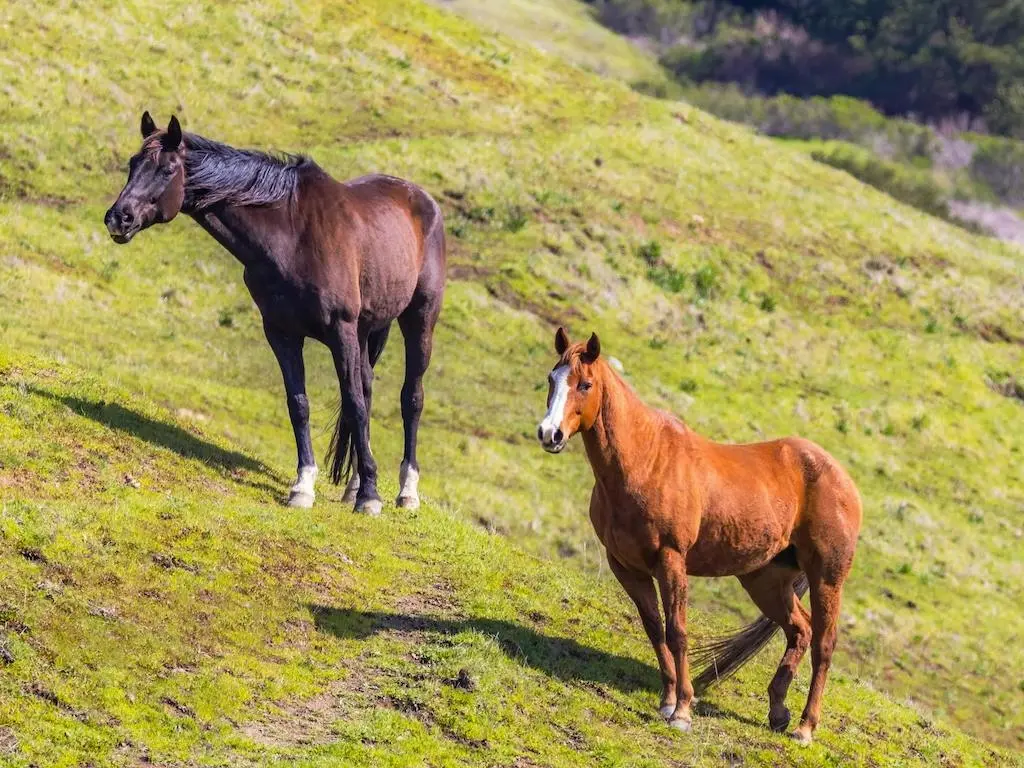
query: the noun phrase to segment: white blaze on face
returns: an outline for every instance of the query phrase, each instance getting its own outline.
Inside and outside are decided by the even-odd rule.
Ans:
[[[542,442],[547,445],[555,442],[554,436],[561,427],[569,393],[569,386],[568,382],[570,371],[570,365],[564,365],[555,369],[550,375],[553,387],[550,403],[547,413],[540,425],[539,434]]]

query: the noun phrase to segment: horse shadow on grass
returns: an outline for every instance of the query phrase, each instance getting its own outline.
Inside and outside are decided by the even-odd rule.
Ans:
[[[503,620],[484,618],[451,619],[430,615],[363,611],[308,604],[317,631],[344,639],[365,639],[380,633],[414,634],[429,633],[451,636],[468,631],[478,632],[493,639],[505,655],[515,661],[563,682],[604,685],[623,692],[650,691],[653,706],[661,686],[660,672],[655,668],[631,658],[586,646],[570,638],[546,635],[534,629]],[[697,715],[708,717],[730,719],[759,727],[765,725],[702,700],[696,708]]]
[[[171,451],[186,459],[196,460],[213,467],[231,473],[246,471],[262,475],[275,483],[285,482],[264,464],[242,453],[222,448],[179,426],[156,420],[114,402],[96,401],[69,395],[61,395],[36,387],[29,387],[28,391],[36,395],[60,402],[77,414],[115,431],[126,433],[151,444]],[[240,478],[235,478],[246,485],[278,494],[280,489],[277,485]]]

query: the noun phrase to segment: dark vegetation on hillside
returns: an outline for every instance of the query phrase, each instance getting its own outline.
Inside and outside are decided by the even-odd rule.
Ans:
[[[969,123],[980,122],[998,134],[1024,138],[1024,5],[1014,0],[751,0],[684,2],[680,0],[591,0],[603,22],[623,32],[655,37],[668,46],[662,60],[671,71],[690,80],[740,83],[749,91],[767,95],[786,93],[802,97],[843,94],[866,100],[890,115],[916,115],[928,121],[955,119]]]
[[[1008,239],[1024,240],[1024,224],[1013,211],[1024,203],[1024,105],[1024,67],[1017,65],[1024,26],[1024,6],[1002,0],[979,3],[934,3],[921,0],[866,0],[814,3],[804,0],[752,0],[689,2],[682,0],[589,0],[597,19],[610,28],[653,45],[670,79],[633,85],[655,96],[682,99],[727,120],[748,124],[764,135],[806,141],[835,141],[858,145],[815,149],[814,157],[933,215]],[[991,225],[994,212],[1001,226]]]

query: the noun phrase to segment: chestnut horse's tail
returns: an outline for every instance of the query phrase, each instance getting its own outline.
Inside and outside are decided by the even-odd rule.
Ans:
[[[324,463],[329,466],[331,480],[336,485],[347,483],[350,478],[355,452],[353,423],[351,418],[346,418],[341,402],[339,402],[333,434]],[[372,368],[376,363],[383,351],[387,341],[391,325],[371,334],[367,340],[369,361]]]
[[[720,681],[729,677],[756,655],[770,640],[780,628],[777,624],[766,616],[762,616],[754,622],[733,632],[710,638],[696,647],[689,655],[690,662],[696,667],[703,667],[693,681],[694,690],[698,692],[706,690]],[[802,597],[808,588],[807,576],[801,573],[794,582],[793,588],[798,598]]]

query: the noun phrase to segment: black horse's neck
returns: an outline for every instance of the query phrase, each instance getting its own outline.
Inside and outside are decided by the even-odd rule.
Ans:
[[[219,203],[235,206],[280,206],[294,203],[301,175],[317,166],[310,159],[299,155],[276,156],[252,150],[241,150],[191,134],[185,134],[185,198],[183,209],[187,214],[211,208]]]
[[[218,204],[210,208],[188,213],[194,220],[247,268],[274,267],[279,273],[288,257],[293,240],[291,224],[286,213],[279,210]]]
[[[185,197],[182,209],[247,267],[273,266],[280,270],[292,240],[292,213],[297,201],[302,175],[320,170],[310,159],[300,156],[275,156],[260,152],[236,149],[193,134],[185,134]]]

